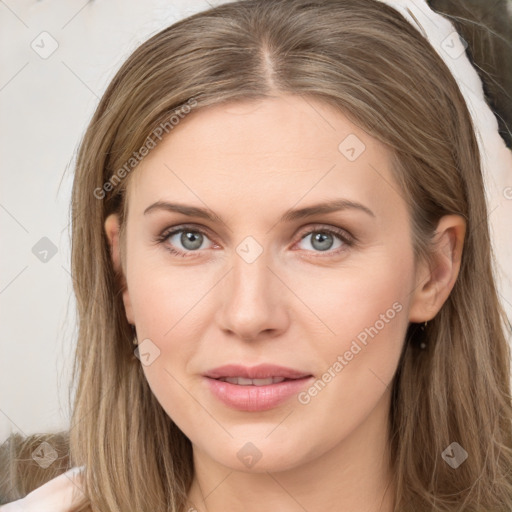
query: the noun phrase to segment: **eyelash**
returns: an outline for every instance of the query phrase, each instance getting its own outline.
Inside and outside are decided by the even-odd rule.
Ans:
[[[189,231],[189,232],[198,233],[204,236],[208,237],[208,233],[205,231],[192,225],[183,225],[170,228],[168,228],[155,238],[155,243],[163,245],[171,254],[182,257],[196,257],[199,250],[183,252],[176,249],[166,243],[168,238],[178,233]],[[324,252],[331,256],[342,252],[355,245],[356,241],[355,237],[340,228],[331,227],[325,228],[322,224],[311,228],[300,237],[299,241],[303,240],[304,238],[313,233],[319,233],[333,235],[342,241],[344,246],[333,251],[329,250]],[[312,251],[321,253],[324,251]],[[324,257],[319,255],[318,257]]]

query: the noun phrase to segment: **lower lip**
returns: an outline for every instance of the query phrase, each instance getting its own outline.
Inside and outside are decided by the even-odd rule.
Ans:
[[[247,386],[234,384],[206,377],[205,379],[210,390],[218,399],[226,405],[233,408],[244,411],[262,411],[274,408],[285,402],[291,397],[298,394],[305,387],[309,384],[313,377],[307,377],[299,379],[289,380],[274,384],[259,386],[249,385]]]

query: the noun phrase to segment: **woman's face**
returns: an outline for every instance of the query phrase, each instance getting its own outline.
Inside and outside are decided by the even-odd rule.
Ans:
[[[128,320],[136,326],[143,368],[149,384],[160,404],[193,444],[195,453],[228,467],[259,472],[293,468],[316,459],[364,431],[367,441],[385,430],[391,386],[418,289],[407,207],[392,174],[387,148],[321,102],[294,96],[282,96],[268,100],[216,106],[192,112],[139,165],[129,186],[124,301]],[[264,379],[236,381],[237,376]],[[176,211],[165,203],[181,206],[183,212]],[[338,204],[337,208],[322,209],[326,204]],[[226,365],[240,366],[235,368],[215,370]],[[229,376],[231,383],[216,379]]]

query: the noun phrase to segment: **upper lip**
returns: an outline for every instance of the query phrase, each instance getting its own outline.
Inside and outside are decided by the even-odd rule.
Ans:
[[[297,379],[312,376],[309,373],[281,366],[270,364],[262,364],[250,367],[241,365],[229,364],[212,369],[203,374],[204,376],[215,379],[230,377],[241,377],[251,379],[263,379],[273,377],[279,377],[291,379]]]

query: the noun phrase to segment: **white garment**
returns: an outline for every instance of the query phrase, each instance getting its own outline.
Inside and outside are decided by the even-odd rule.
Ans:
[[[87,500],[80,487],[80,473],[84,467],[75,467],[42,485],[28,494],[23,498],[0,507],[0,512],[73,512],[83,505]]]
[[[466,42],[460,38],[454,26],[447,17],[433,11],[425,0],[380,0],[398,11],[428,39],[434,49],[443,60],[454,76],[465,99],[473,121],[480,152],[486,199],[489,213],[488,217],[491,234],[491,241],[495,255],[494,270],[500,300],[508,317],[512,317],[512,255],[512,230],[510,226],[512,207],[512,151],[508,148],[498,132],[498,122],[485,97],[482,82],[475,68],[471,63],[465,51]],[[512,339],[507,340],[512,346]]]

